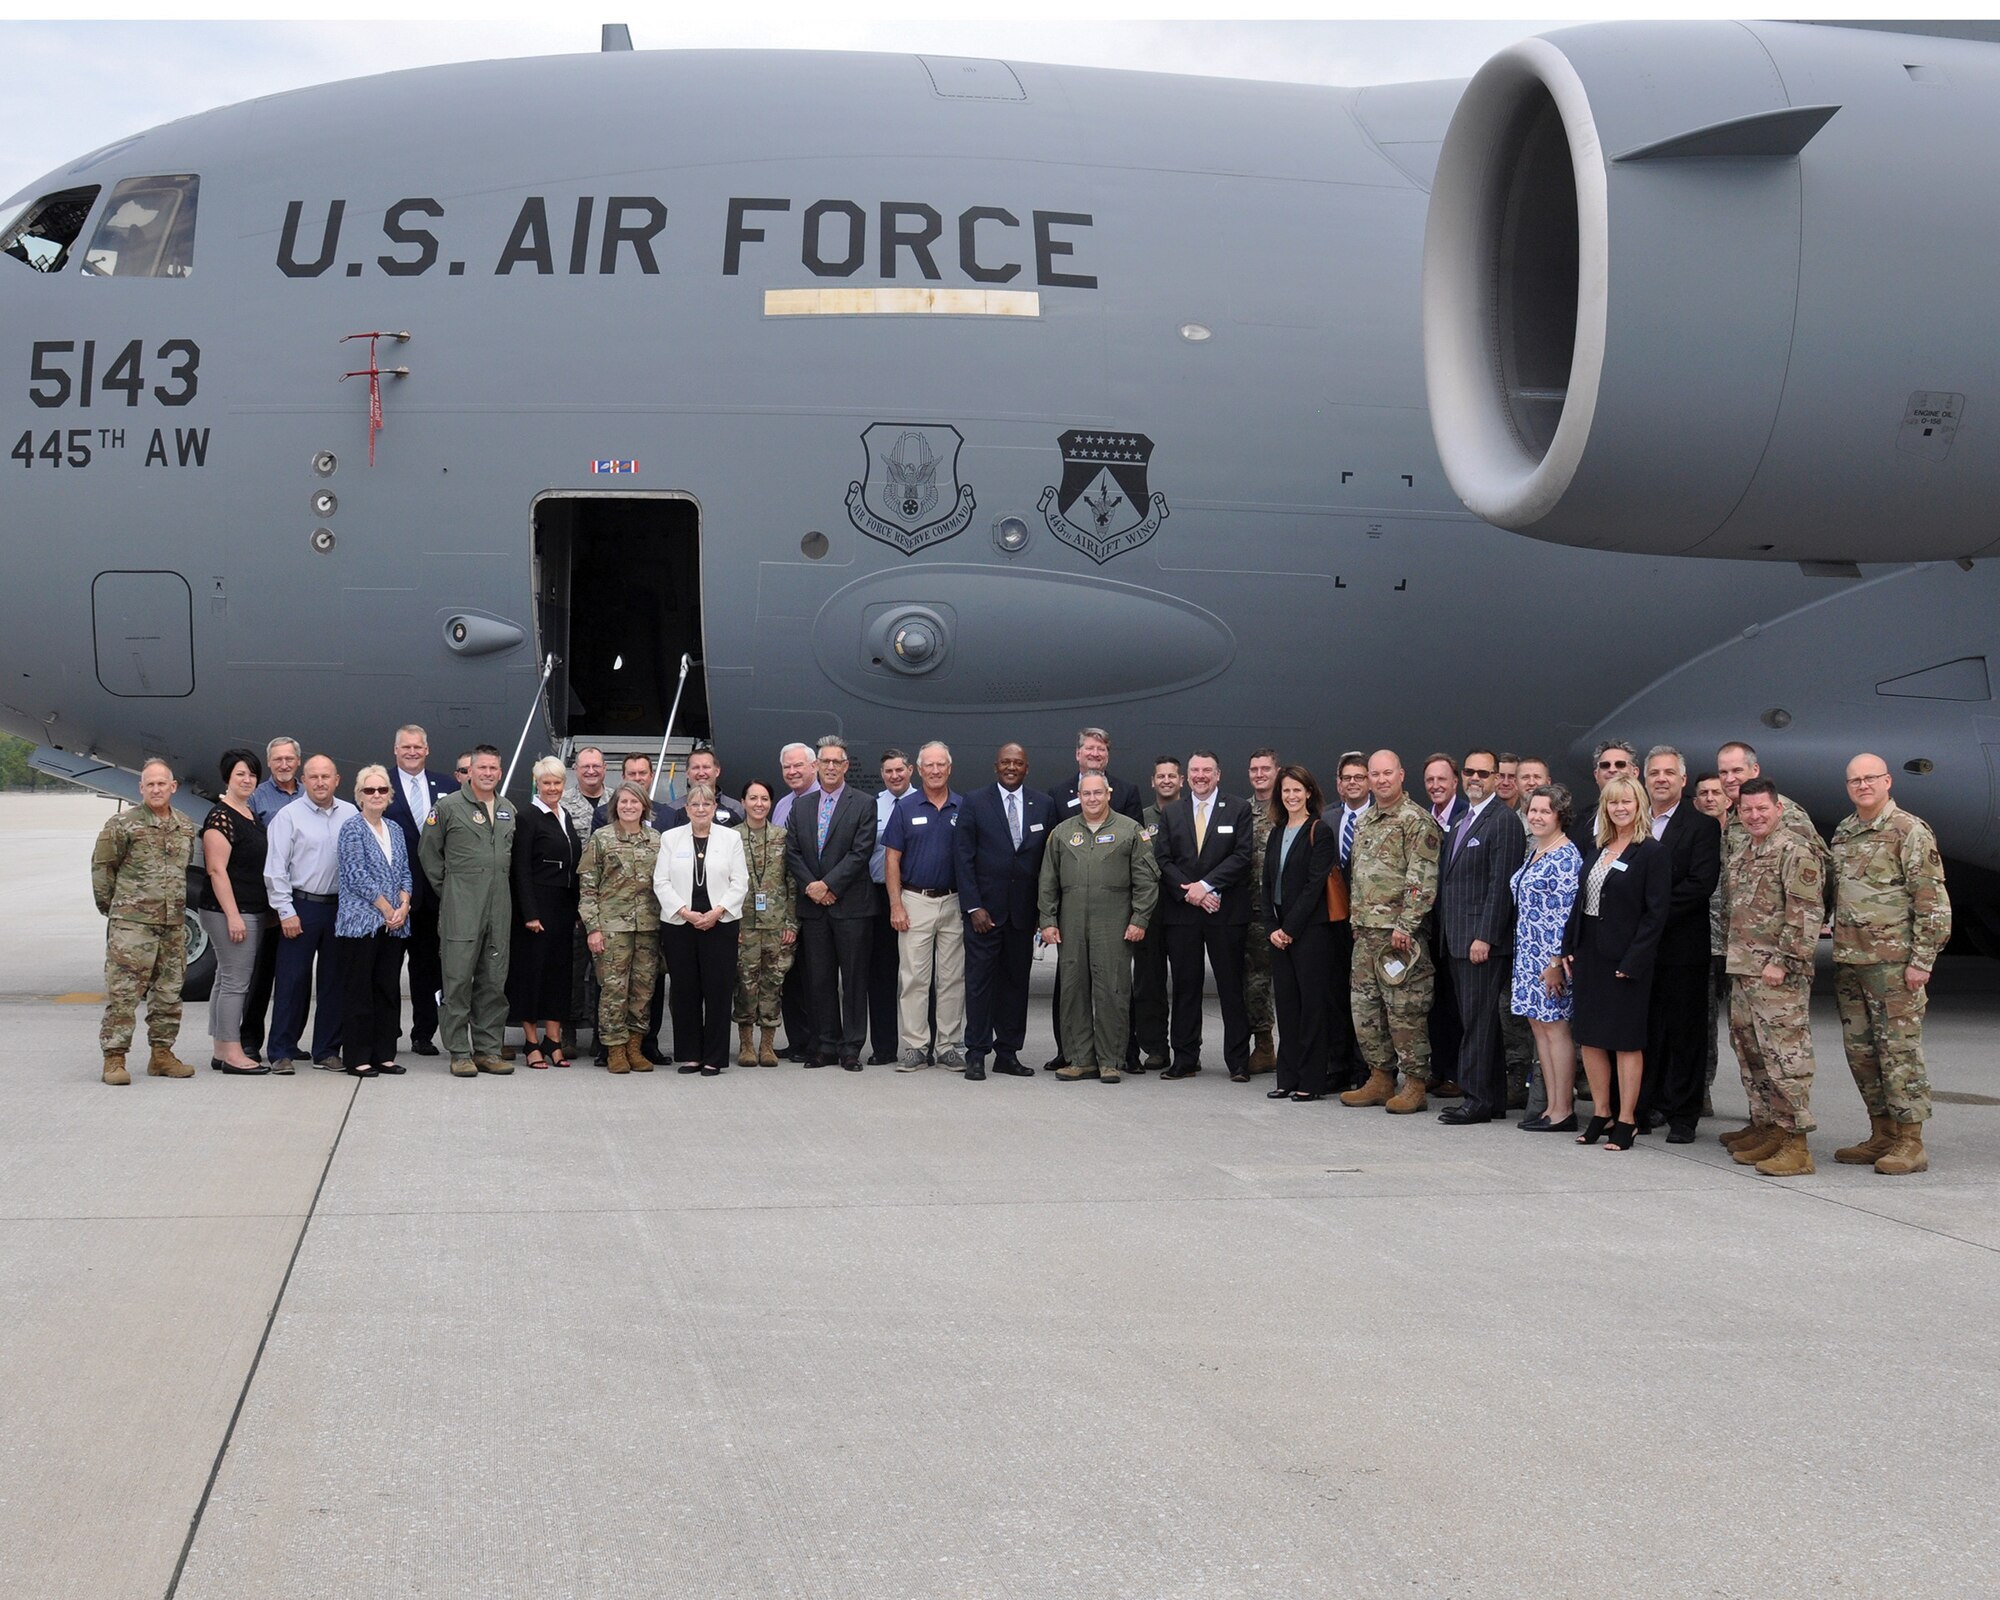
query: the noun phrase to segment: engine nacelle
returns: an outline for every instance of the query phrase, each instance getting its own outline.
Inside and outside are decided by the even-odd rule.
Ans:
[[[1428,218],[1422,276],[1426,378],[1436,444],[1454,490],[1484,520],[1560,544],[1625,551],[1815,561],[1897,561],[1973,556],[2000,544],[2000,45],[1800,24],[1632,24],[1566,29],[1503,51],[1470,80],[1442,146]]]

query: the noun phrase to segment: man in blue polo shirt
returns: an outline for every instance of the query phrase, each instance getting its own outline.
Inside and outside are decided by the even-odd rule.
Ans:
[[[959,906],[954,838],[961,797],[950,788],[951,753],[942,742],[931,742],[919,748],[917,767],[923,790],[904,796],[892,809],[884,838],[885,879],[891,924],[898,938],[898,986],[901,1059],[898,1071],[916,1071],[932,1064],[955,1071],[966,1068],[962,1051],[965,1002],[963,928]],[[932,980],[936,980],[935,1035],[931,1029]]]

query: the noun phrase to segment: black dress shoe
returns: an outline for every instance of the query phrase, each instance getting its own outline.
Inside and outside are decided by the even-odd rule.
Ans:
[[[677,1064],[676,1072],[681,1075],[692,1075],[704,1071],[700,1063],[690,1062]]]
[[[225,1063],[218,1058],[211,1058],[211,1068],[229,1075],[269,1075],[269,1067],[261,1063],[257,1063],[247,1066],[237,1066]]]
[[[1448,1126],[1464,1126],[1482,1124],[1495,1120],[1491,1113],[1461,1105],[1440,1113],[1438,1119],[1441,1124]]]
[[[1694,1142],[1697,1133],[1692,1125],[1676,1124],[1669,1127],[1665,1140],[1669,1144],[1688,1144]]]
[[[696,1069],[700,1075],[713,1077],[720,1075],[722,1069],[712,1065],[702,1064]]]
[[[411,1047],[416,1054],[427,1057],[437,1057],[440,1053],[439,1048],[429,1039],[414,1039]]]
[[[1035,1075],[1033,1070],[1017,1060],[998,1061],[991,1070],[996,1074],[1014,1076],[1031,1077]]]
[[[405,1075],[406,1069],[397,1062],[376,1063],[375,1070],[378,1074],[389,1075]]]
[[[1229,1076],[1230,1082],[1242,1083],[1246,1083],[1250,1081],[1250,1074],[1246,1071],[1230,1072]]]
[[[964,1078],[970,1081],[984,1081],[987,1075],[983,1062],[977,1058],[971,1058],[963,1074]]]
[[[1267,1092],[1266,1098],[1276,1100],[1289,1098],[1292,1092],[1279,1088],[1275,1088]]]
[[[1048,1072],[1054,1072],[1059,1070],[1067,1064],[1061,1056],[1057,1055],[1043,1064],[1042,1070]]]
[[[1524,1119],[1517,1125],[1525,1131],[1538,1132],[1575,1132],[1578,1125],[1574,1111],[1558,1121],[1551,1121],[1545,1112],[1533,1117]]]
[[[661,1050],[657,1040],[641,1040],[640,1049],[642,1057],[656,1066],[667,1065],[670,1059]]]
[[[1177,1064],[1166,1069],[1161,1075],[1164,1080],[1182,1080],[1199,1074],[1202,1069],[1199,1065]]]
[[[800,1053],[799,1064],[805,1069],[817,1069],[827,1065],[826,1061],[816,1053]]]
[[[863,1064],[859,1056],[843,1056],[840,1060],[840,1065],[843,1070],[851,1072],[859,1072],[863,1070]]]
[[[887,1055],[878,1053],[867,1058],[866,1064],[879,1066],[895,1064],[899,1058],[891,1053]]]
[[[795,1064],[805,1064],[808,1059],[808,1052],[795,1047],[789,1047],[783,1051],[778,1053],[781,1060]]]

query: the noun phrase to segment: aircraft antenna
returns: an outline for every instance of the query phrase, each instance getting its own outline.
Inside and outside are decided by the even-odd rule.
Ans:
[[[620,23],[606,23],[601,26],[601,52],[630,52],[634,49],[628,25]]]

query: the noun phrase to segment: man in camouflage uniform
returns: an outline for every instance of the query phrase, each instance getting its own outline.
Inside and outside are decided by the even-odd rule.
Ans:
[[[774,1040],[782,1018],[783,987],[794,960],[798,930],[796,908],[797,888],[787,863],[784,831],[768,823],[774,800],[770,785],[755,779],[746,788],[743,802],[748,818],[737,830],[743,842],[748,878],[741,919],[734,1016],[739,1028],[738,1065],[778,1066]],[[750,1031],[755,1024],[760,1037],[753,1048]]]
[[[106,1004],[100,1031],[103,1083],[122,1086],[131,1083],[125,1064],[141,1002],[146,1006],[150,1053],[148,1076],[191,1077],[195,1069],[174,1056],[172,1046],[180,1032],[186,951],[186,878],[198,837],[192,823],[171,807],[177,784],[166,762],[148,761],[140,773],[141,806],[123,808],[103,825],[92,854],[92,887],[97,910],[108,918],[105,970]]]
[[[1254,844],[1252,885],[1253,909],[1247,935],[1244,988],[1247,1014],[1255,1043],[1247,1068],[1252,1075],[1274,1071],[1276,1062],[1274,1037],[1275,1019],[1271,970],[1271,949],[1262,885],[1266,846],[1279,809],[1275,794],[1278,760],[1275,750],[1267,747],[1253,753],[1248,768]]]
[[[427,820],[420,844],[420,866],[440,899],[439,925],[443,980],[440,1025],[454,1076],[512,1073],[513,1065],[500,1057],[508,1008],[505,989],[512,934],[511,855],[516,819],[514,804],[496,792],[503,773],[498,749],[484,744],[475,749],[468,786],[439,798]]]
[[[608,820],[590,834],[579,864],[579,920],[598,971],[599,1009],[595,1020],[609,1073],[650,1072],[654,1064],[636,1048],[648,1025],[648,1009],[659,962],[660,909],[653,885],[661,837],[645,820],[652,800],[638,784],[622,784],[619,792],[605,797]],[[630,831],[621,831],[616,814],[622,798]]]
[[[1755,777],[1740,784],[1737,812],[1747,838],[1725,871],[1726,963],[1731,980],[1730,1029],[1750,1106],[1752,1125],[1722,1139],[1736,1161],[1771,1176],[1804,1176],[1815,1171],[1806,1137],[1815,1125],[1809,1106],[1814,1064],[1809,1012],[1814,953],[1825,910],[1826,882],[1818,854],[1782,825],[1779,795],[1770,780]]]
[[[1738,740],[1718,749],[1718,772],[1731,810],[1724,824],[1723,851],[1723,875],[1726,880],[1734,859],[1749,843],[1749,833],[1735,810],[1742,784],[1761,777],[1761,767],[1754,748]],[[1826,845],[1809,814],[1796,802],[1778,793],[1779,825],[1808,847],[1824,872],[1830,863]]]
[[[1860,1144],[1836,1150],[1837,1162],[1870,1165],[1885,1175],[1907,1175],[1928,1169],[1921,1128],[1932,1112],[1920,1037],[1931,972],[1951,930],[1951,910],[1935,838],[1926,824],[1890,800],[1891,777],[1881,757],[1862,753],[1847,765],[1847,784],[1856,808],[1837,828],[1833,839],[1835,988],[1847,1061],[1870,1115],[1871,1136]]]
[[[1110,781],[1102,772],[1085,772],[1078,781],[1079,810],[1057,824],[1044,853],[1039,881],[1038,912],[1044,942],[1058,949],[1062,1007],[1060,1043],[1066,1062],[1056,1075],[1067,1082],[1093,1076],[1108,1084],[1121,1081],[1130,1025],[1131,949],[1143,939],[1158,900],[1159,867],[1151,846],[1141,836],[1140,824],[1110,808]]]
[[[1354,942],[1351,970],[1352,1009],[1357,1040],[1370,1069],[1367,1083],[1340,1096],[1350,1106],[1380,1105],[1398,1115],[1420,1111],[1426,1107],[1431,1064],[1427,1026],[1436,975],[1421,932],[1438,894],[1441,832],[1426,810],[1406,796],[1402,764],[1394,751],[1379,750],[1368,760],[1369,786],[1374,801],[1355,829],[1351,857],[1350,919]],[[1406,1076],[1401,1090],[1395,1086],[1398,1065]]]

